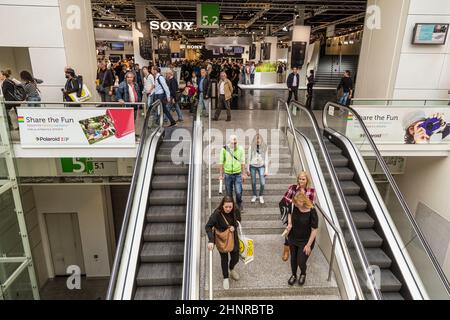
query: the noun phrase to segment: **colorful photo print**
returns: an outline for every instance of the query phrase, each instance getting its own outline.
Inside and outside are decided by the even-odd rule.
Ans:
[[[116,130],[110,117],[106,115],[95,117],[79,121],[82,129],[88,141],[91,145],[98,142],[108,138],[114,136],[116,132]]]

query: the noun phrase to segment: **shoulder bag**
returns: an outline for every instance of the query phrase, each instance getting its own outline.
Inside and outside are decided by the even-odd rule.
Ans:
[[[221,214],[227,225],[228,226],[226,230],[222,232],[219,231],[215,228],[213,228],[215,244],[219,252],[224,253],[228,253],[234,250],[234,234],[235,233],[230,230],[230,226],[228,222],[223,215],[224,214]]]

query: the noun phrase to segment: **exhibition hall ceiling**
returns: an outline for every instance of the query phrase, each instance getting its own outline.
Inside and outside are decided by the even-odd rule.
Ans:
[[[168,33],[175,37],[179,36],[193,38],[203,38],[208,36],[225,35],[251,35],[260,36],[268,33],[280,37],[289,36],[289,30],[296,15],[305,16],[305,25],[311,25],[315,34],[324,34],[327,26],[337,22],[336,31],[346,31],[359,26],[363,24],[367,4],[367,0],[331,0],[325,1],[309,0],[297,1],[233,0],[219,1],[201,1],[201,3],[218,3],[220,7],[220,15],[219,19],[220,29],[195,29],[187,31],[157,31]],[[197,22],[197,1],[173,0],[92,0],[94,22],[96,27],[118,28],[131,30],[131,25],[136,19],[136,15],[143,17],[148,21]]]

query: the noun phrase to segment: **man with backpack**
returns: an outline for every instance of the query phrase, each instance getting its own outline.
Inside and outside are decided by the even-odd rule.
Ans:
[[[238,144],[236,135],[232,135],[230,138],[230,142],[229,146],[225,146],[221,149],[219,161],[220,176],[220,180],[224,181],[227,195],[233,198],[233,189],[236,194],[236,203],[242,213],[243,212],[242,199],[242,184],[245,183],[245,152],[243,147]]]
[[[78,97],[81,97],[83,84],[82,83],[82,77],[76,75],[74,69],[70,68],[65,68],[65,76],[67,80],[65,85],[63,89],[62,89],[64,101],[71,102],[73,102],[72,98],[69,95],[73,93],[76,93]],[[71,105],[74,106],[81,106],[79,105]]]
[[[107,68],[106,62],[100,62],[99,67],[97,74],[97,82],[98,84],[96,89],[100,96],[102,102],[112,102],[113,90],[115,79],[114,75],[111,69]]]
[[[11,70],[7,69],[8,70],[0,71],[0,80],[2,84],[1,88],[5,101],[12,102],[17,101],[17,102],[26,100],[26,92],[24,87],[19,83],[17,83],[10,79],[11,75]],[[17,114],[16,107],[20,106],[20,103],[16,104],[6,104],[6,110],[8,114],[9,125],[14,129],[18,129]]]

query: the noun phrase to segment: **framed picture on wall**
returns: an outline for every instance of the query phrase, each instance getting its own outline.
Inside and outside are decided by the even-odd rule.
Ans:
[[[412,44],[416,44],[445,45],[448,33],[449,25],[448,23],[416,23],[413,34]]]

